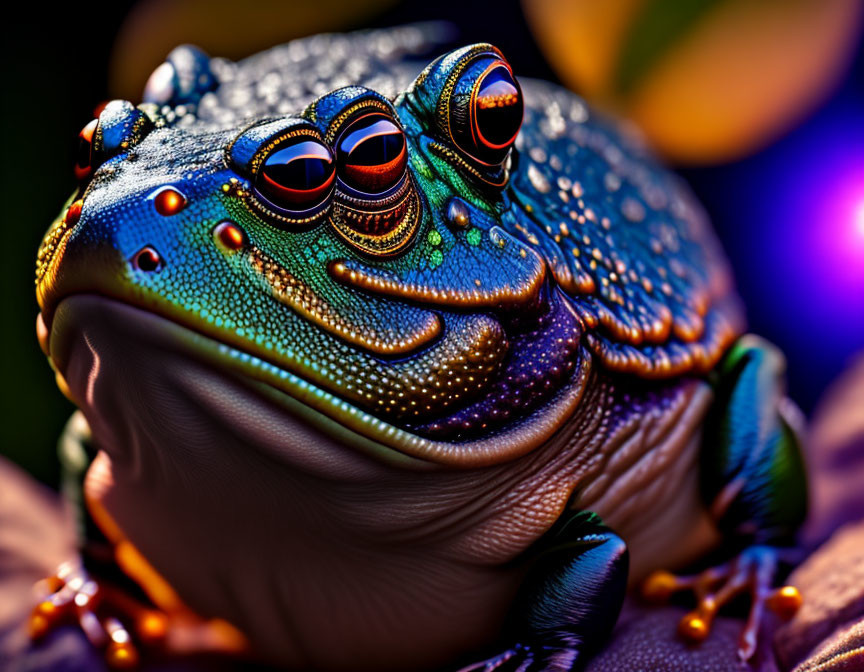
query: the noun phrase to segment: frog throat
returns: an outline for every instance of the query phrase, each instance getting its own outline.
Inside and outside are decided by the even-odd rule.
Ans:
[[[150,377],[162,378],[153,362],[158,359],[181,362],[209,371],[206,385],[196,386],[193,379],[187,386],[197,387],[195,405],[204,413],[224,420],[226,403],[232,407],[231,414],[251,418],[259,417],[258,407],[276,405],[286,422],[295,417],[345,446],[388,462],[394,462],[420,470],[435,465],[459,468],[477,468],[516,459],[547,443],[573,416],[586,387],[590,369],[589,358],[581,357],[569,377],[571,384],[561,387],[529,415],[515,418],[505,427],[467,441],[453,442],[426,437],[376,417],[302,377],[157,314],[108,297],[90,294],[77,294],[65,298],[57,306],[50,330],[42,323],[42,340],[57,370],[62,387],[83,410],[96,428],[103,426],[105,416],[137,417],[135,409],[115,410],[140,395],[135,387],[148,388]],[[175,407],[170,395],[178,394],[187,405],[190,393],[180,385],[153,403]],[[118,378],[125,387],[124,394],[117,395]],[[148,434],[159,435],[159,427],[149,427]],[[255,444],[254,428],[247,438],[250,444]],[[238,397],[237,385],[247,393]],[[112,410],[105,411],[106,397]],[[138,418],[123,431],[129,432]],[[113,380],[103,384],[100,377]]]

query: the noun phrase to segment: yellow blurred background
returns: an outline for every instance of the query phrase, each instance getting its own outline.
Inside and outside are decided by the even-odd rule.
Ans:
[[[596,105],[636,121],[658,151],[676,162],[695,163],[724,161],[741,157],[767,144],[797,121],[828,93],[843,73],[856,44],[864,2],[850,0],[522,0],[526,16],[543,52],[563,82]]]
[[[738,158],[762,147],[798,121],[830,91],[844,71],[859,35],[864,4],[861,0],[521,0],[526,21],[542,53],[562,82],[598,107],[635,121],[661,155],[676,163],[714,163]],[[235,59],[303,35],[356,28],[401,3],[395,0],[260,0],[239,5],[229,0],[144,0],[133,5],[116,36],[108,83],[113,95],[136,101],[147,77],[173,47],[182,42],[193,42],[211,54]],[[466,18],[483,21],[483,6],[466,2]],[[495,18],[495,2],[484,3],[490,20]],[[490,35],[499,28],[489,24]]]

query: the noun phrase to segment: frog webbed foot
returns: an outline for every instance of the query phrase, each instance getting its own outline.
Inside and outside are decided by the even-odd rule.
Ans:
[[[781,615],[793,615],[801,601],[800,593],[789,585],[773,591],[783,544],[791,542],[806,513],[806,478],[800,448],[801,443],[799,413],[785,396],[783,378],[785,363],[781,353],[765,341],[753,336],[744,336],[737,342],[714,373],[715,401],[704,426],[700,470],[701,487],[706,506],[717,526],[730,542],[742,545],[753,543],[728,563],[693,576],[677,577],[667,572],[657,572],[643,583],[643,596],[652,601],[663,601],[677,591],[692,591],[697,599],[697,606],[680,621],[679,632],[688,641],[702,641],[709,635],[712,622],[718,611],[737,596],[746,592],[750,597],[750,610],[739,640],[738,651],[742,659],[749,660],[756,651],[759,631],[766,605]]]
[[[29,623],[30,636],[37,641],[59,626],[77,623],[92,645],[104,651],[106,661],[110,667],[117,669],[137,667],[140,658],[138,649],[126,624],[132,623],[132,631],[139,642],[157,647],[164,638],[167,628],[167,617],[159,611],[148,609],[130,597],[92,577],[79,561],[70,561],[61,565],[54,575],[37,583],[36,591],[39,602],[32,612]]]
[[[246,651],[246,639],[232,625],[217,619],[202,619],[186,609],[167,612],[146,605],[121,587],[94,577],[80,561],[64,562],[54,575],[37,583],[36,590],[38,603],[30,616],[29,629],[32,640],[39,640],[58,627],[77,624],[93,646],[103,651],[106,662],[111,669],[135,669],[143,657],[161,658],[208,653],[239,655]]]
[[[748,593],[751,601],[747,619],[739,639],[738,652],[743,661],[749,660],[756,651],[759,632],[766,606],[783,618],[790,618],[801,605],[802,599],[798,590],[793,586],[787,585],[774,589],[775,576],[777,572],[780,550],[773,546],[750,546],[728,563],[708,569],[696,575],[678,576],[665,571],[658,571],[649,576],[642,585],[642,595],[646,600],[657,603],[665,602],[675,593],[687,591],[692,592],[697,599],[697,606],[682,618],[678,627],[679,635],[690,642],[700,642],[709,636],[713,619],[721,608],[743,592]]]

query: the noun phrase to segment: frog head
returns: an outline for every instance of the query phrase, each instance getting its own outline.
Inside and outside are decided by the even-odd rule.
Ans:
[[[394,100],[365,87],[349,86],[321,95],[304,109],[227,124],[197,119],[194,107],[215,84],[204,60],[191,52],[192,75],[184,77],[176,61],[153,74],[142,106],[114,100],[82,131],[76,171],[81,187],[46,235],[36,262],[40,339],[70,395],[96,425],[136,424],[134,404],[160,408],[150,422],[171,413],[170,393],[150,394],[150,381],[190,361],[207,374],[207,399],[198,399],[214,415],[258,416],[261,405],[313,425],[338,442],[404,462],[478,466],[517,457],[544,443],[574,411],[584,388],[589,363],[581,348],[582,323],[547,275],[547,264],[534,247],[514,235],[527,211],[509,193],[510,180],[520,161],[515,144],[523,117],[523,94],[508,62],[492,45],[480,44],[453,51],[433,62]]]

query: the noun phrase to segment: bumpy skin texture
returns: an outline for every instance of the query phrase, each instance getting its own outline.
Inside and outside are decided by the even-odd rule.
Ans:
[[[421,197],[415,232],[398,255],[370,259],[346,242],[325,219],[310,226],[275,225],[262,215],[249,186],[259,150],[272,137],[304,124],[292,115],[261,125],[275,112],[301,114],[332,143],[333,119],[365,101],[379,102],[379,94],[355,86],[312,100],[283,96],[303,87],[292,81],[305,65],[282,65],[298,48],[285,47],[233,68],[223,64],[220,89],[178,120],[169,109],[141,141],[103,164],[88,187],[77,226],[59,223],[40,254],[38,291],[47,323],[58,297],[91,289],[140,305],[273,363],[403,431],[386,441],[414,455],[463,465],[500,457],[487,439],[494,431],[517,432],[521,427],[511,419],[582,385],[576,363],[593,353],[607,368],[659,377],[709,371],[740,328],[741,319],[730,293],[728,272],[702,216],[676,180],[639,156],[637,149],[604,125],[587,121],[586,107],[570,94],[542,83],[524,82],[526,113],[508,185],[502,190],[476,179],[463,160],[440,158],[449,146],[435,123],[446,78],[470,50],[458,50],[435,64],[394,106],[409,142],[409,173]],[[226,219],[239,223],[249,238],[245,249],[232,255],[213,243],[213,226]],[[154,210],[155,192],[170,184],[188,199],[183,211],[168,218]],[[129,262],[147,245],[165,260],[158,272],[142,273]],[[461,228],[447,225],[448,202],[459,195],[471,223]],[[539,443],[540,436],[524,437],[512,451],[525,452]],[[253,91],[273,89],[264,99],[252,99],[247,72],[258,82]],[[525,397],[514,401],[517,386]]]
[[[88,491],[188,604],[202,615],[225,617],[249,635],[259,656],[286,665],[378,670],[440,665],[495,639],[526,570],[516,560],[551,528],[568,506],[595,511],[629,544],[632,580],[663,563],[681,563],[717,541],[698,492],[699,431],[713,395],[704,378],[744,327],[725,262],[703,215],[679,181],[655,165],[635,140],[591,114],[580,99],[550,84],[523,80],[524,123],[504,166],[483,166],[466,156],[447,129],[449,93],[475,64],[502,58],[489,44],[455,50],[421,71],[407,56],[428,49],[436,30],[415,27],[368,34],[316,37],[285,45],[234,65],[179,48],[148,84],[147,104],[111,103],[102,115],[92,144],[102,163],[45,238],[36,267],[41,339],[64,388],[86,414],[98,453],[88,477]],[[267,152],[292,133],[305,132],[331,146],[357,110],[383,112],[404,128],[409,164],[398,224],[389,237],[361,235],[349,224],[352,202],[337,190],[321,216],[293,222],[267,208],[254,187]],[[166,210],[164,189],[180,193]]]

